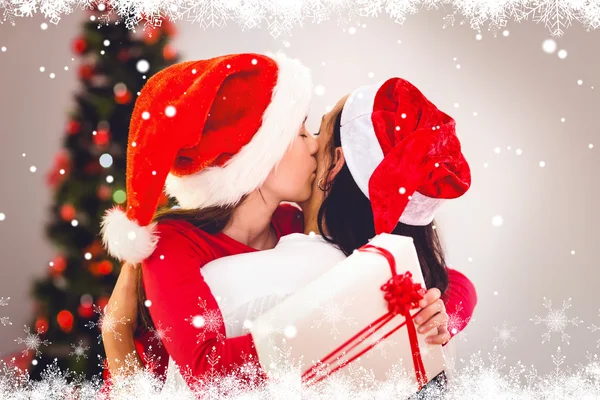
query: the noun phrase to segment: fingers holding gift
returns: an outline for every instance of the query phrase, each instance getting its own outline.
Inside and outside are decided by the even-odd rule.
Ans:
[[[451,336],[447,328],[447,324],[445,324],[438,327],[437,330],[438,331],[437,335],[433,335],[429,336],[426,338],[426,342],[430,344],[437,344],[444,345],[450,340]]]
[[[445,313],[445,306],[443,300],[439,299],[434,301],[424,308],[415,316],[414,320],[417,325],[422,325],[428,321],[434,316],[439,313]]]
[[[441,293],[439,289],[437,288],[430,288],[419,302],[419,306],[424,309],[425,308],[435,302],[439,299],[441,298]]]
[[[427,315],[423,315],[424,322],[419,326],[418,331],[420,334],[424,334],[430,331],[434,328],[438,328],[438,330],[442,327],[446,328],[448,323],[448,315],[439,307],[443,307],[443,305],[436,305],[437,301],[433,306],[431,310],[426,309],[421,312],[427,311],[429,313]],[[421,317],[421,315],[418,316]]]

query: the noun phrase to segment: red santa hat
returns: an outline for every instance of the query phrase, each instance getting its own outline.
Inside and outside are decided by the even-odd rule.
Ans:
[[[341,117],[341,142],[346,162],[355,182],[371,202],[376,233],[391,233],[399,222],[422,227],[432,222],[437,209],[445,199],[458,198],[470,188],[471,179],[469,166],[461,151],[461,146],[455,131],[455,120],[439,110],[412,84],[400,78],[391,78],[384,83],[362,87],[351,93],[344,106]]]
[[[127,202],[126,210],[116,207],[107,212],[102,222],[103,243],[113,257],[132,263],[139,263],[152,254],[156,246],[155,224],[151,223],[164,187],[169,196],[176,198],[181,208],[188,209],[234,205],[245,195],[260,187],[295,139],[308,111],[312,88],[310,73],[301,63],[281,55],[235,54],[205,60],[184,62],[173,65],[155,74],[142,89],[134,108],[130,124],[126,174]]]

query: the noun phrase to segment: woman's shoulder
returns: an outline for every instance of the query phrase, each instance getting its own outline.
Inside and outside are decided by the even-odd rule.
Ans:
[[[278,206],[273,215],[273,222],[276,226],[281,236],[288,235],[292,233],[302,233],[304,228],[303,214],[301,209],[296,205],[292,203],[283,203]]]
[[[172,219],[168,219],[157,222],[155,229],[155,234],[158,240],[155,250],[149,260],[161,256],[165,259],[167,253],[183,253],[196,256],[202,258],[206,258],[211,253],[211,235],[202,230],[186,220]]]

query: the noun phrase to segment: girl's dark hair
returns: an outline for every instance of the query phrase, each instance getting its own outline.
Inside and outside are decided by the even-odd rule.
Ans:
[[[213,207],[202,209],[184,209],[164,208],[157,211],[153,218],[153,222],[158,222],[168,220],[184,220],[210,234],[220,233],[228,224],[231,220],[235,206],[227,207]],[[140,317],[138,323],[138,329],[154,329],[154,325],[147,308],[144,304],[146,299],[145,291],[143,286],[142,277],[142,269],[138,267],[138,312]],[[245,196],[241,199],[240,203],[245,200]]]
[[[358,187],[352,177],[347,165],[344,165],[327,190],[327,194],[319,210],[317,221],[320,234],[329,242],[335,245],[348,256],[355,250],[368,243],[369,239],[375,237],[375,231],[371,203]],[[391,233],[413,238],[414,243],[427,289],[437,287],[443,294],[448,287],[448,274],[446,269],[444,253],[433,222],[425,226],[411,226],[399,222],[395,229]],[[335,149],[341,146],[340,132],[341,110],[333,119],[333,136],[327,148],[333,161]]]

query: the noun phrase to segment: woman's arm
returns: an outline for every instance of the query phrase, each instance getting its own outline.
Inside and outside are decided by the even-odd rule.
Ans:
[[[112,377],[126,376],[135,373],[138,369],[143,368],[143,364],[136,350],[134,336],[137,325],[138,312],[137,287],[137,275],[138,271],[136,265],[126,264],[122,267],[107,306],[104,318],[109,318],[115,321],[126,321],[122,324],[109,324],[109,329],[102,325],[102,336],[109,370]]]

